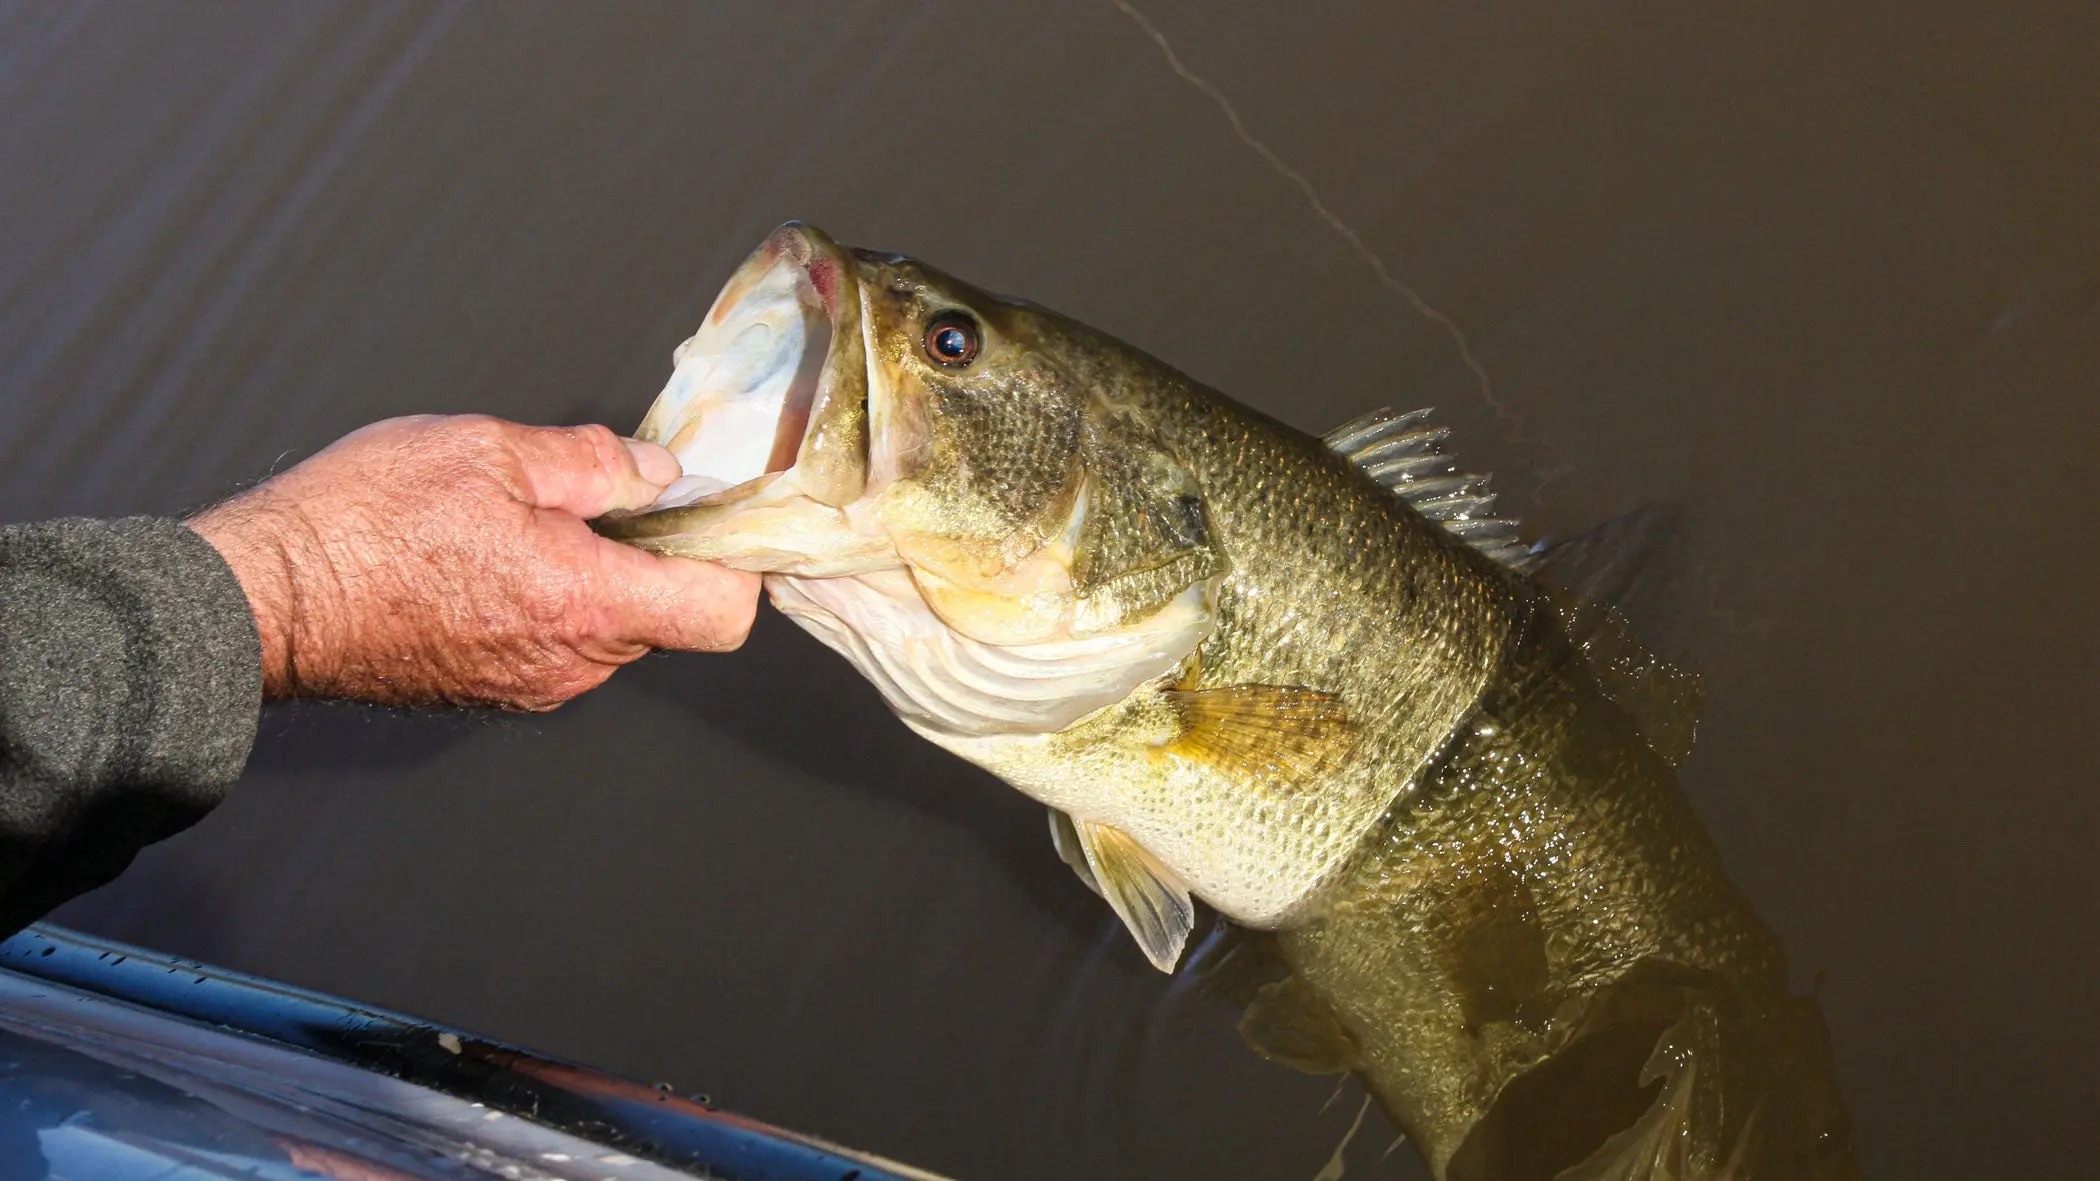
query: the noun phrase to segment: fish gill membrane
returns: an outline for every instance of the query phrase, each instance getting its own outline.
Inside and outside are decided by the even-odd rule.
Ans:
[[[1858,1168],[1816,1000],[1790,993],[1782,945],[1731,883],[1674,779],[1697,707],[1697,683],[1646,651],[1608,603],[1553,581],[1557,551],[1523,545],[1482,475],[1465,471],[1429,412],[1379,412],[1315,439],[1237,403],[1133,348],[1039,306],[989,294],[911,258],[848,248],[793,222],[772,234],[723,287],[638,433],[676,453],[686,473],[652,509],[595,521],[601,533],[652,550],[763,572],[774,605],[861,671],[909,728],[1048,806],[1051,849],[1116,912],[1149,962],[1174,972],[1203,901],[1227,921],[1230,947],[1196,965],[1245,1008],[1239,1031],[1256,1052],[1300,1071],[1359,1076],[1441,1181],[1851,1178]]]

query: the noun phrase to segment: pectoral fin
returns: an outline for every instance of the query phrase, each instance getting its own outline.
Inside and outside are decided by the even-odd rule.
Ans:
[[[1194,907],[1187,887],[1129,835],[1116,828],[1086,820],[1074,820],[1073,828],[1094,884],[1128,928],[1149,960],[1163,972],[1172,972],[1186,944],[1194,922]]]
[[[1211,689],[1167,691],[1168,700],[1181,717],[1181,732],[1166,748],[1171,754],[1209,765],[1254,787],[1287,790],[1302,786],[1335,768],[1354,746],[1355,736],[1347,707],[1337,696],[1298,686],[1237,685]]]

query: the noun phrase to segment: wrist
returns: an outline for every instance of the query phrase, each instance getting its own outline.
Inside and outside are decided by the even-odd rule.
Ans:
[[[312,574],[317,561],[325,572],[326,557],[317,535],[298,508],[261,487],[197,515],[185,523],[217,549],[234,573],[248,600],[261,646],[263,692],[266,699],[292,698],[311,692],[313,679],[327,660],[313,640],[326,632],[314,626],[315,616],[329,611],[331,596],[320,593]]]

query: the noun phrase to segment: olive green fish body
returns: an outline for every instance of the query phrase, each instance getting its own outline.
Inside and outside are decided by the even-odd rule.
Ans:
[[[1789,993],[1782,946],[1733,885],[1665,763],[1597,684],[1552,617],[1540,615],[1512,644],[1507,662],[1435,767],[1372,836],[1352,872],[1308,922],[1279,933],[1275,943],[1295,978],[1251,1013],[1248,1030],[1258,1046],[1270,1023],[1330,1020],[1336,1060],[1361,1072],[1442,1177],[1611,1176],[1609,1161],[1662,1153],[1653,1171],[1624,1176],[1820,1178],[1857,1175],[1816,1006]]]

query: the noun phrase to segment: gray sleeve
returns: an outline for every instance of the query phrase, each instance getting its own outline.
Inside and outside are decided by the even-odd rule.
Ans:
[[[68,520],[0,527],[0,935],[11,933],[64,901],[115,878],[142,848],[194,824],[220,800],[242,771],[257,729],[261,684],[259,639],[244,591],[213,546],[175,520],[132,518],[112,521]]]

